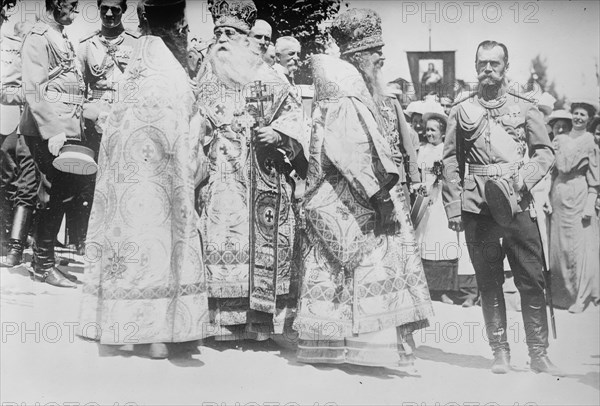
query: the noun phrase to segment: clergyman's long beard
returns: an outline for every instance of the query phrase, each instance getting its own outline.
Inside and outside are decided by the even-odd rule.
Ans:
[[[381,102],[385,97],[385,84],[381,76],[381,66],[375,66],[369,61],[363,61],[359,63],[358,69],[361,73],[364,79],[368,89],[371,94],[376,102]]]
[[[255,54],[249,47],[240,43],[231,42],[223,44],[215,44],[210,51],[207,57],[208,62],[211,66],[214,73],[219,79],[229,86],[234,87],[242,87],[253,81],[257,70],[262,62],[260,56]]]

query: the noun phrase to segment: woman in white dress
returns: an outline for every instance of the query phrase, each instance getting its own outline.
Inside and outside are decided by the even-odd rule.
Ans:
[[[423,115],[423,121],[426,127],[427,144],[421,147],[418,154],[417,162],[422,173],[423,183],[418,186],[418,193],[425,194],[429,199],[428,207],[422,219],[416,227],[416,232],[421,252],[421,256],[432,299],[440,300],[445,303],[452,304],[456,301],[467,307],[472,306],[476,300],[477,290],[473,268],[469,258],[463,233],[457,233],[447,227],[448,221],[443,204],[441,193],[442,186],[441,182],[443,149],[443,138],[445,134],[447,123],[447,116],[441,112],[428,112]]]

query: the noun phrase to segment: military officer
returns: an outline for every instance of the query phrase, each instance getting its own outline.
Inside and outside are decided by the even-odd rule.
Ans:
[[[21,53],[22,59],[22,85],[26,103],[20,120],[19,129],[27,144],[39,171],[52,183],[47,209],[40,211],[35,233],[34,256],[33,265],[34,279],[56,286],[74,288],[76,277],[55,267],[54,243],[66,209],[66,204],[81,192],[77,175],[58,170],[53,165],[54,158],[58,156],[67,139],[80,139],[82,130],[83,91],[84,87],[81,73],[77,64],[74,48],[63,29],[73,22],[77,14],[78,0],[47,0],[46,5],[46,18],[37,22],[24,40]]]
[[[127,9],[127,0],[97,0],[102,27],[81,40],[77,52],[78,58],[81,64],[87,101],[98,104],[99,110],[107,110],[117,96],[114,90],[131,58],[136,42],[140,34],[125,30],[122,23],[122,18]],[[82,193],[72,203],[67,215],[67,226],[69,230],[69,240],[77,245],[80,254],[84,253],[84,242],[93,199],[96,175],[87,175],[80,178],[82,185]],[[84,144],[93,150],[97,158],[100,145],[101,135],[95,128],[95,120],[84,120],[85,127]]]
[[[443,197],[450,228],[456,231],[465,230],[466,240],[481,294],[482,306],[488,340],[494,354],[493,373],[507,373],[510,369],[510,356],[507,334],[506,310],[502,286],[504,281],[503,258],[506,252],[521,298],[523,322],[533,371],[561,375],[560,370],[552,364],[547,355],[548,341],[548,325],[545,305],[542,243],[536,223],[529,209],[532,198],[530,191],[548,172],[554,161],[554,154],[542,115],[531,101],[508,91],[505,75],[508,68],[508,50],[504,44],[493,41],[484,41],[478,46],[475,61],[479,83],[479,91],[458,102],[452,109],[448,124],[443,158],[444,168]],[[486,202],[486,181],[504,179],[508,185],[508,194],[514,193],[518,203],[508,221],[500,223],[492,201]]]
[[[20,52],[23,36],[32,28],[33,23],[29,21],[20,21],[15,24],[14,36],[7,35],[2,38],[0,46],[1,50],[1,108],[2,124],[0,130],[2,136],[0,162],[0,193],[2,220],[2,245],[8,239],[6,256],[0,260],[0,266],[12,267],[20,264],[37,200],[38,178],[32,156],[22,136],[18,135],[17,128],[21,112],[20,106],[24,103],[24,99],[21,84],[21,63]],[[6,236],[6,230],[10,230]]]

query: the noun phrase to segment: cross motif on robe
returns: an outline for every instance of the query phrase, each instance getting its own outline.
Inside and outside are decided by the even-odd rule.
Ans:
[[[107,279],[122,279],[123,275],[127,268],[125,264],[124,266],[125,259],[124,257],[120,257],[117,252],[113,252],[113,256],[109,258],[110,263],[105,269],[107,275]]]
[[[268,223],[271,224],[272,224],[274,219],[274,215],[273,210],[269,208],[269,210],[268,208],[265,214],[265,217]]]
[[[215,106],[216,110],[216,114],[219,115],[224,115],[225,113],[225,106],[223,104],[219,104]]]
[[[148,144],[147,144],[143,147],[142,152],[146,160],[150,158],[154,155],[154,149],[152,145]]]

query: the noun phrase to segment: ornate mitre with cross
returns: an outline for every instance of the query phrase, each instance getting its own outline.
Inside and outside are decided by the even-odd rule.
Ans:
[[[333,23],[331,30],[331,34],[339,47],[342,55],[348,54],[372,48],[383,46],[381,18],[375,11],[368,9],[359,9],[353,8],[339,15]]]
[[[213,17],[215,28],[222,27],[232,27],[244,33],[248,33],[256,20],[257,10],[253,1],[249,0],[214,0],[209,2],[209,9]]]

